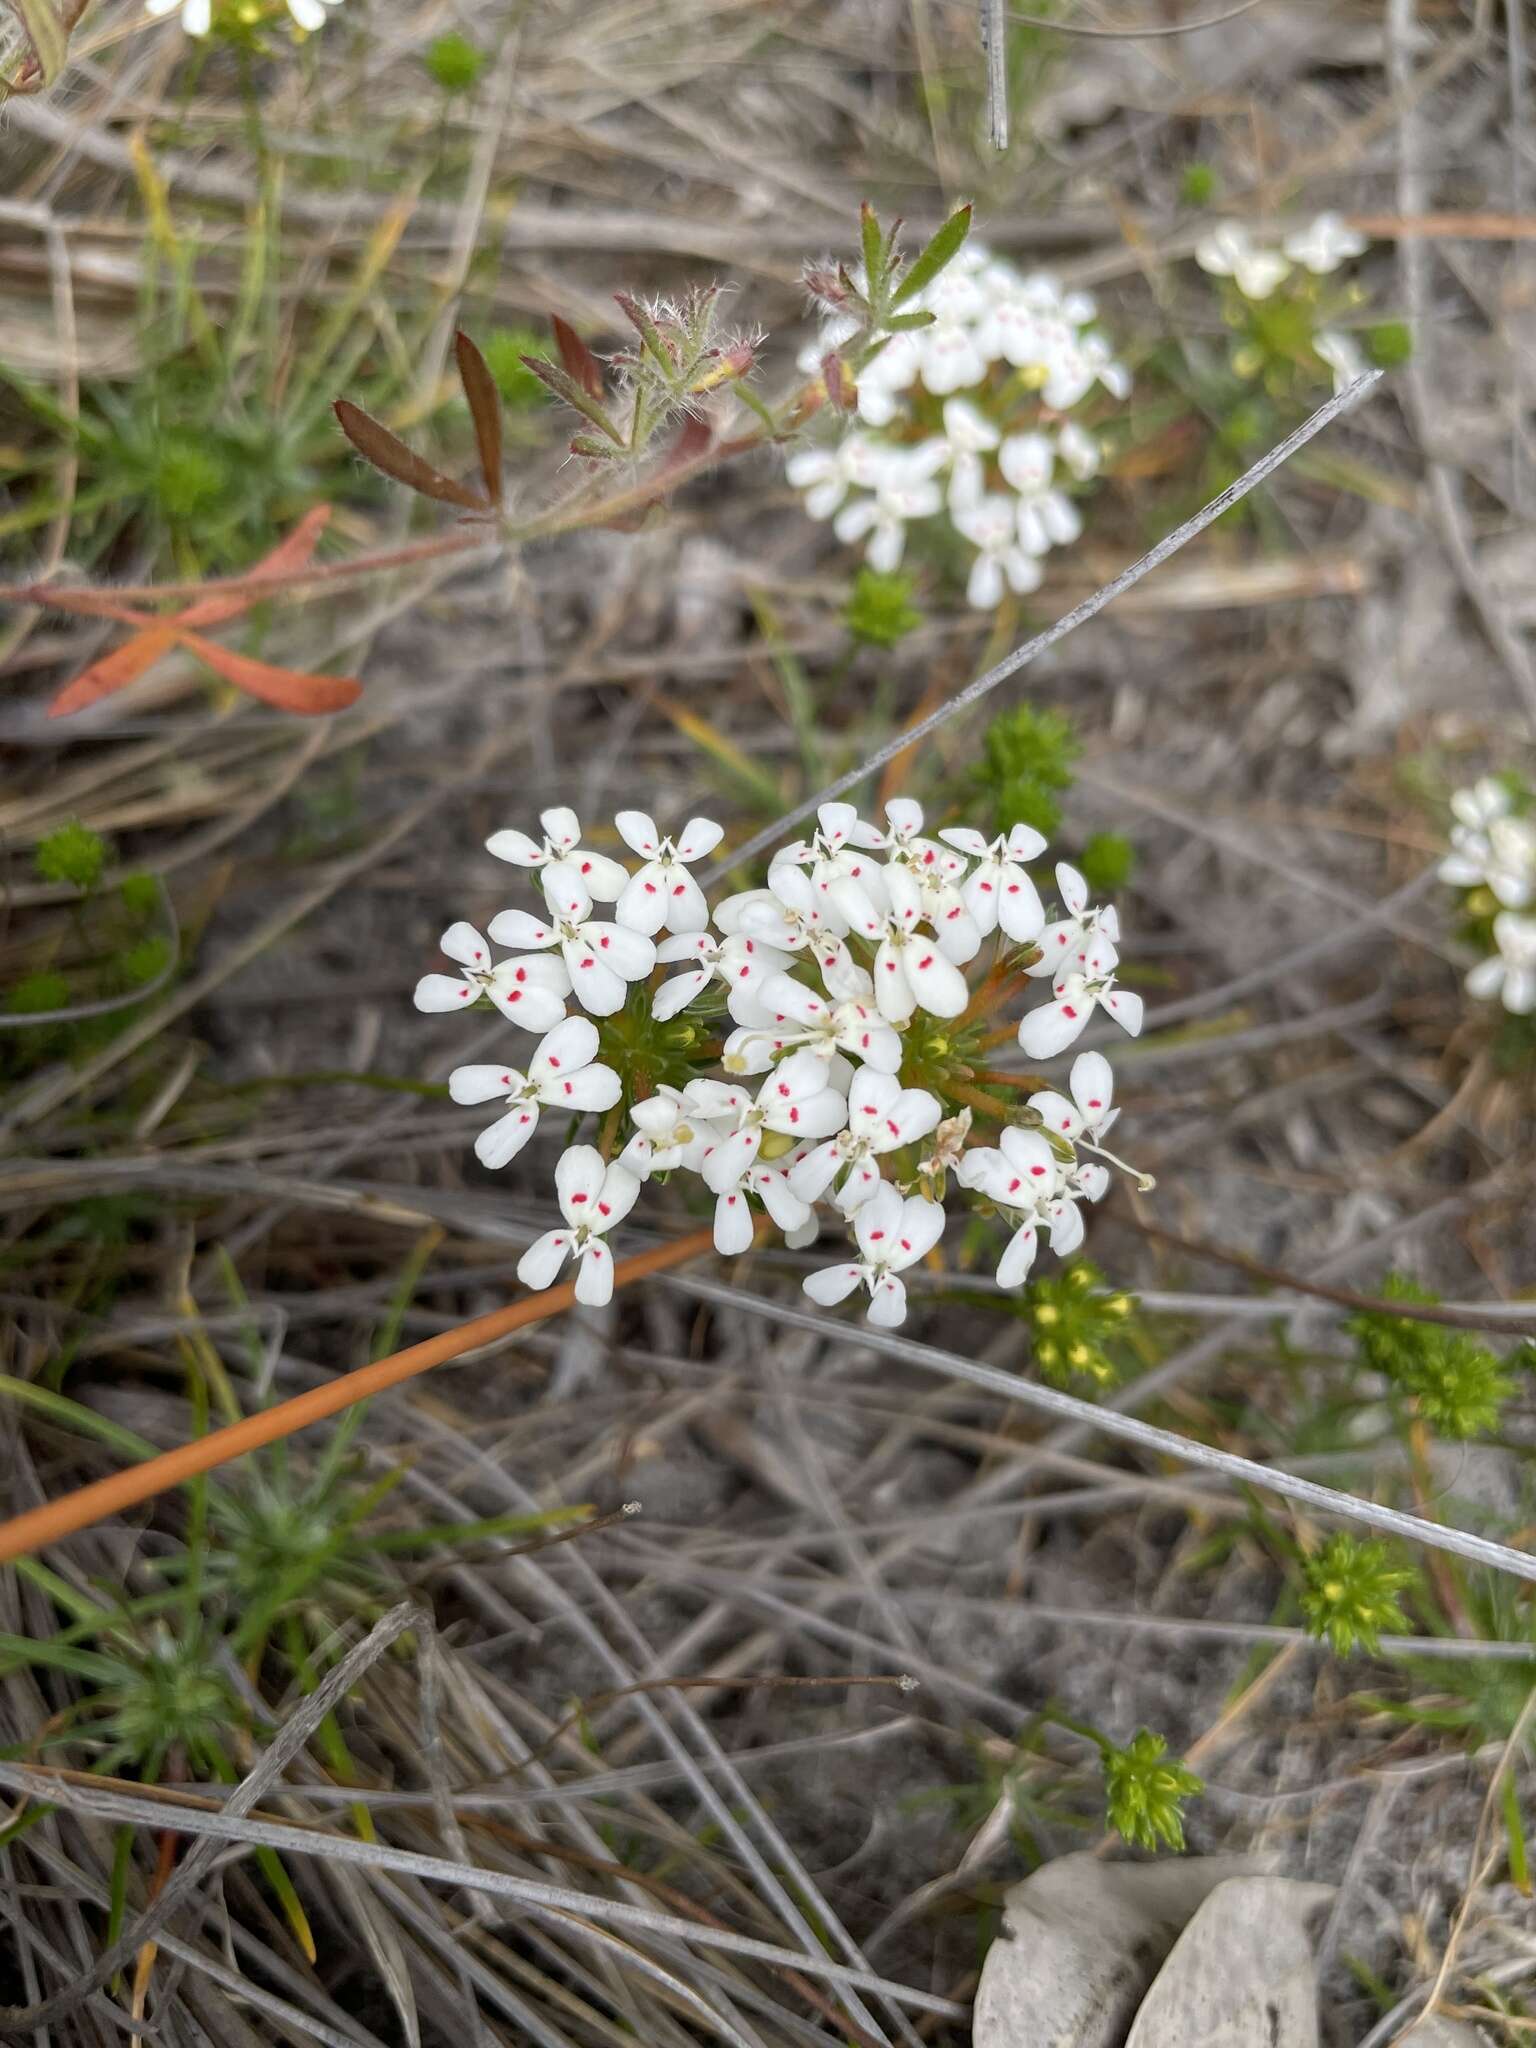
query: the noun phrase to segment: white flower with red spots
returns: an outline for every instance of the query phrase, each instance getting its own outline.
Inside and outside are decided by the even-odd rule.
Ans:
[[[607,1304],[613,1292],[613,1257],[605,1235],[625,1218],[638,1196],[641,1182],[621,1164],[605,1165],[600,1153],[591,1146],[573,1146],[563,1154],[555,1169],[556,1194],[566,1227],[545,1233],[524,1252],[517,1269],[519,1279],[530,1289],[543,1290],[551,1286],[568,1260],[576,1260],[575,1299],[589,1307]]]
[[[1074,1062],[1069,1075],[1070,1101],[1055,1091],[1041,1091],[1029,1096],[1029,1107],[1039,1115],[1045,1128],[1074,1142],[1086,1135],[1095,1146],[1118,1118],[1120,1111],[1112,1106],[1113,1073],[1105,1056],[1092,1051],[1081,1054]]]
[[[596,902],[615,902],[625,889],[629,874],[619,862],[580,846],[581,828],[576,813],[567,807],[553,807],[539,814],[544,836],[539,841],[514,828],[497,831],[486,842],[487,850],[496,857],[527,870],[539,870],[559,861],[573,867],[590,897]]]
[[[789,1244],[805,1241],[817,1234],[811,1206],[796,1195],[790,1185],[789,1165],[800,1156],[798,1146],[793,1153],[772,1161],[754,1160],[737,1183],[717,1193],[714,1217],[714,1244],[723,1255],[739,1255],[751,1247],[756,1228],[751,1198],[758,1201]]]
[[[960,890],[965,906],[981,934],[987,935],[1000,928],[1014,943],[1023,944],[1037,940],[1044,926],[1044,911],[1039,894],[1023,863],[1045,851],[1045,837],[1022,822],[989,843],[979,832],[969,828],[946,828],[941,835],[948,843],[976,861]]]
[[[1013,1230],[996,1271],[999,1284],[1007,1288],[1023,1283],[1032,1267],[1043,1235],[1048,1236],[1053,1252],[1066,1257],[1081,1244],[1084,1234],[1083,1218],[1070,1190],[1068,1171],[1044,1135],[1009,1125],[1002,1130],[997,1148],[975,1148],[965,1153],[955,1173],[962,1185],[981,1193],[1007,1213]]]
[[[1076,540],[1083,521],[1075,493],[1101,466],[1102,445],[1068,414],[1097,387],[1122,400],[1130,394],[1130,377],[1095,323],[1094,301],[1040,273],[1027,275],[975,244],[962,249],[903,309],[930,317],[928,326],[876,338],[862,335],[843,310],[834,314],[801,362],[814,375],[827,351],[840,349],[857,382],[857,420],[845,422],[840,441],[790,449],[785,472],[813,520],[833,517],[834,534],[845,543],[863,543],[870,568],[889,573],[901,562],[911,533],[947,527],[950,557],[955,536],[975,551],[966,588],[967,601],[978,609],[996,608],[1009,588],[1024,594],[1040,585],[1045,550]],[[818,425],[838,416],[824,407]]]
[[[1109,1064],[1097,1051],[1078,1054],[1064,1089],[1037,1087],[1028,1104],[1038,1128],[1010,1125],[994,1091],[1017,1084],[978,1066],[1005,1031],[995,1012],[1021,975],[1051,978],[1050,1000],[1027,1011],[1017,1030],[1026,1053],[1043,1059],[1071,1044],[1099,1008],[1133,1033],[1141,1028],[1141,998],[1119,986],[1118,919],[1112,904],[1092,905],[1084,878],[1064,862],[1055,871],[1062,914],[1049,924],[1029,866],[1044,846],[1027,826],[990,839],[962,824],[927,833],[921,806],[897,796],[876,825],[845,801],[822,804],[813,832],[774,855],[765,887],[725,896],[713,914],[690,867],[719,844],[720,827],[698,818],[668,841],[646,813],[621,813],[619,834],[643,859],[637,876],[582,849],[579,821],[566,809],[545,812],[542,839],[501,833],[495,849],[535,879],[544,912],[501,911],[485,937],[469,923],[452,926],[443,945],[460,972],[425,977],[416,1001],[429,1011],[468,1007],[483,993],[506,1015],[543,1033],[530,1058],[456,1068],[449,1087],[456,1102],[497,1105],[475,1148],[485,1165],[503,1168],[525,1150],[547,1108],[597,1115],[631,1103],[622,1133],[603,1125],[603,1152],[619,1151],[611,1168],[594,1148],[576,1145],[561,1158],[556,1183],[564,1224],[531,1247],[519,1271],[539,1287],[575,1258],[579,1299],[601,1301],[612,1284],[607,1233],[627,1212],[641,1183],[698,1173],[714,1202],[714,1243],[725,1254],[748,1250],[766,1220],[792,1244],[808,1244],[829,1211],[853,1227],[859,1257],[808,1282],[813,1297],[830,1303],[863,1288],[874,1320],[893,1325],[906,1313],[901,1271],[937,1244],[949,1187],[977,1197],[1010,1225],[999,1276],[1012,1285],[1027,1274],[1043,1238],[1063,1256],[1083,1240],[1083,1205],[1103,1198],[1114,1166],[1151,1185],[1103,1144],[1117,1116]],[[1523,921],[1500,952],[1499,987],[1518,1004],[1528,987]],[[617,906],[612,923],[593,916],[592,877]],[[694,1002],[707,1007],[707,1027],[681,1030],[675,1022]],[[714,1020],[723,1006],[735,1025],[720,1045]],[[607,1025],[563,1013],[568,998]],[[1476,827],[1503,821],[1484,801]],[[497,962],[491,942],[515,952]]]
[[[708,922],[708,903],[688,867],[711,854],[723,835],[721,825],[700,816],[691,819],[675,840],[661,836],[651,816],[633,809],[617,813],[616,826],[625,843],[641,856],[644,864],[628,881],[618,899],[615,913],[620,923],[650,938],[663,928],[678,934],[704,930]]]
[[[939,1242],[946,1221],[943,1206],[918,1195],[904,1199],[892,1185],[884,1184],[855,1212],[853,1228],[861,1259],[830,1267],[806,1276],[803,1290],[821,1306],[835,1305],[862,1285],[869,1294],[868,1320],[879,1327],[895,1328],[905,1320],[907,1309],[906,1287],[898,1275],[924,1257]]]
[[[899,1026],[908,1022],[919,1007],[936,1017],[959,1017],[969,1005],[970,991],[965,976],[944,953],[935,936],[918,929],[925,914],[921,887],[909,870],[893,867],[887,871],[886,883],[891,912],[882,924],[873,969],[875,1002],[883,1018]]]
[[[547,1031],[566,1015],[565,1000],[571,989],[570,977],[561,961],[538,958],[510,958],[494,964],[489,944],[473,925],[460,921],[451,926],[440,941],[441,950],[462,967],[459,975],[427,974],[415,985],[414,1006],[425,1013],[437,1013],[467,1008],[483,994],[511,1021],[534,1031]]]
[[[1021,1048],[1033,1059],[1049,1058],[1075,1041],[1097,1008],[1102,1008],[1133,1037],[1142,1029],[1144,1005],[1140,996],[1119,986],[1114,975],[1120,956],[1103,932],[1085,938],[1059,970],[1053,983],[1053,1001],[1026,1013],[1020,1023],[1018,1035]]]
[[[608,1016],[623,1007],[628,983],[646,978],[655,963],[655,948],[650,938],[624,925],[591,919],[592,899],[573,867],[559,861],[542,870],[541,879],[550,915],[548,922],[518,909],[502,910],[491,923],[491,935],[498,943],[533,952],[558,948],[562,956],[570,990],[578,1004],[593,1015]]]
[[[764,980],[791,964],[790,954],[742,932],[719,940],[706,931],[670,935],[656,946],[656,961],[663,966],[689,962],[688,970],[663,982],[652,997],[652,1016],[661,1021],[670,1019],[697,999],[717,977],[725,985],[730,1015],[740,1025],[766,1025],[772,1021],[772,1011],[759,997]]]
[[[712,1145],[717,1134],[691,1108],[684,1093],[664,1083],[652,1095],[634,1103],[629,1114],[635,1130],[620,1155],[620,1162],[641,1181],[679,1168],[697,1172],[705,1150]]]
[[[1091,906],[1088,887],[1083,876],[1066,862],[1056,864],[1055,877],[1066,915],[1045,925],[1037,937],[1042,956],[1025,970],[1031,977],[1056,976],[1074,952],[1089,939],[1102,935],[1113,945],[1118,944],[1120,933],[1117,913],[1113,905]]]
[[[573,1112],[605,1111],[619,1101],[623,1086],[617,1073],[596,1061],[599,1043],[597,1030],[586,1018],[572,1018],[559,1023],[539,1042],[525,1072],[509,1065],[477,1064],[455,1068],[449,1078],[449,1093],[455,1104],[478,1105],[499,1099],[507,1105],[505,1113],[480,1133],[473,1149],[483,1165],[493,1169],[506,1166],[536,1133],[541,1105]]]
[[[690,1108],[714,1128],[718,1136],[702,1155],[700,1171],[707,1186],[717,1194],[736,1186],[759,1156],[765,1131],[774,1131],[798,1141],[822,1139],[841,1128],[848,1118],[845,1095],[828,1085],[826,1064],[810,1051],[796,1051],[770,1071],[755,1097],[744,1088],[709,1080],[696,1081],[685,1091]]]
[[[866,1066],[855,1073],[847,1102],[847,1128],[809,1152],[788,1174],[791,1191],[808,1203],[816,1202],[836,1186],[833,1202],[844,1215],[852,1215],[881,1185],[880,1157],[923,1138],[935,1131],[943,1112],[938,1098],[922,1088],[903,1088],[896,1077]]]

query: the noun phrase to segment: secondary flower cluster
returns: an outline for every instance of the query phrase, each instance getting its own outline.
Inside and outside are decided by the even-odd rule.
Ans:
[[[1525,914],[1536,899],[1536,813],[1518,790],[1499,778],[1486,777],[1452,796],[1451,851],[1439,866],[1440,879],[1466,892],[1465,905],[1473,935],[1494,948],[1467,976],[1467,991],[1482,999],[1499,998],[1508,1012],[1523,1016],[1536,1012],[1536,916]]]
[[[449,1079],[455,1102],[499,1107],[474,1147],[485,1166],[504,1167],[532,1138],[544,1112],[606,1113],[597,1145],[569,1142],[554,1171],[563,1224],[537,1240],[518,1267],[525,1284],[545,1288],[574,1259],[578,1300],[602,1304],[614,1286],[609,1237],[649,1178],[694,1173],[714,1200],[714,1242],[726,1254],[748,1250],[764,1213],[795,1247],[816,1239],[820,1204],[851,1227],[856,1256],[806,1279],[806,1292],[825,1305],[863,1289],[872,1321],[891,1327],[905,1318],[904,1272],[934,1249],[945,1227],[944,1195],[951,1181],[1009,1229],[997,1276],[1006,1287],[1026,1279],[1043,1236],[1063,1256],[1083,1241],[1082,1203],[1100,1200],[1110,1183],[1103,1140],[1117,1117],[1109,1062],[1095,1050],[1075,1057],[1063,1092],[987,1065],[994,1048],[1014,1039],[1033,1061],[1066,1051],[1099,1009],[1133,1035],[1142,1027],[1142,1000],[1117,982],[1119,919],[1066,863],[1057,864],[1052,916],[1027,868],[1046,842],[1025,825],[994,841],[961,825],[927,836],[920,806],[897,798],[874,825],[844,802],[821,805],[814,834],[777,851],[764,885],[709,905],[692,869],[720,844],[721,826],[697,817],[669,838],[641,811],[620,811],[615,828],[640,865],[632,868],[586,845],[571,810],[544,811],[540,836],[498,831],[487,848],[529,875],[536,906],[501,910],[483,935],[469,923],[452,924],[440,943],[459,971],[426,975],[415,990],[416,1007],[434,1013],[488,1002],[537,1038],[526,1059],[458,1067]],[[1014,1023],[1002,1014],[1035,983],[1048,998]]]
[[[831,518],[839,540],[863,543],[870,567],[888,574],[901,560],[910,523],[944,519],[973,550],[967,594],[973,607],[991,609],[1009,586],[1021,594],[1039,586],[1044,554],[1079,537],[1082,521],[1071,491],[1094,476],[1101,462],[1098,440],[1068,414],[1098,385],[1124,399],[1131,382],[1094,323],[1094,301],[1082,292],[1065,292],[1047,274],[1026,274],[971,242],[911,302],[910,312],[931,316],[931,324],[895,332],[856,374],[857,420],[835,445],[803,448],[790,455],[785,472],[814,519]],[[809,375],[857,330],[852,318],[834,318],[800,360]]]
[[[1268,301],[1298,273],[1315,278],[1330,275],[1364,252],[1369,242],[1336,213],[1324,213],[1278,242],[1256,239],[1245,225],[1231,221],[1219,223],[1195,248],[1195,262],[1209,275],[1230,280],[1241,300],[1252,306]],[[1312,290],[1292,294],[1298,309],[1307,313],[1310,329],[1304,336],[1312,351],[1332,373],[1336,391],[1366,371],[1368,363],[1356,339],[1346,330],[1330,325],[1310,326]],[[1246,375],[1262,369],[1266,343],[1282,338],[1269,332],[1262,321],[1237,352],[1236,365]]]
[[[145,0],[145,14],[158,18],[178,13],[183,32],[198,38],[207,36],[214,25],[214,0]],[[342,0],[285,0],[288,12],[299,30],[314,32],[323,27],[327,18],[327,8],[339,6]]]

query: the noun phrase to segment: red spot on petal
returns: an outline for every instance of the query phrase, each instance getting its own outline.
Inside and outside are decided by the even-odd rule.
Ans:
[[[1075,1020],[1078,1014],[1076,1010],[1069,1005],[1063,1005],[1063,1016],[1069,1020]]]
[[[1043,1166],[1037,1165],[1030,1169],[1031,1175],[1035,1177],[1042,1177],[1046,1170]]]
[[[611,1214],[611,1205],[600,1200],[597,1205],[599,1212],[605,1216]]]

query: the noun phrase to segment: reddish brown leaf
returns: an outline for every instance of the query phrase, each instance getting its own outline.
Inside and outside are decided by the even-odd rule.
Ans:
[[[714,441],[713,431],[708,422],[696,416],[689,416],[685,420],[678,437],[661,464],[658,480],[665,480],[675,471],[694,467],[710,450]]]
[[[570,325],[558,316],[552,316],[552,326],[562,365],[571,379],[593,399],[601,400],[605,394],[601,367],[596,358]]]
[[[474,426],[482,475],[489,501],[499,508],[503,499],[502,458],[502,412],[500,395],[482,353],[466,333],[457,330],[455,337],[455,351],[461,381]]]
[[[346,437],[371,465],[409,488],[433,500],[480,511],[490,510],[490,502],[484,495],[436,470],[376,420],[346,399],[334,401],[333,410]]]
[[[354,703],[361,693],[361,684],[357,679],[291,670],[271,665],[236,653],[197,635],[178,633],[178,639],[195,652],[219,675],[247,694],[285,710],[304,716],[318,716],[336,712]]]
[[[118,618],[126,622],[143,621],[141,630],[76,676],[58,693],[49,708],[49,718],[71,715],[126,686],[145,672],[178,641],[176,628],[220,624],[241,614],[257,601],[255,594],[218,595],[194,603],[171,620],[157,620],[108,598],[101,608],[79,599],[59,599],[58,609]],[[313,507],[290,533],[257,564],[253,575],[271,575],[276,583],[286,574],[306,567],[331,513],[329,504]]]

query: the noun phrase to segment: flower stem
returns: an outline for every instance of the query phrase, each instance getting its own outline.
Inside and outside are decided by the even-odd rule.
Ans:
[[[575,1301],[574,1283],[567,1283],[517,1301],[338,1377],[332,1381],[62,1496],[0,1525],[0,1563],[22,1557],[251,1451],[277,1441],[479,1347],[567,1310]],[[713,1229],[705,1227],[617,1263],[613,1283],[618,1288],[682,1264],[712,1248]]]

